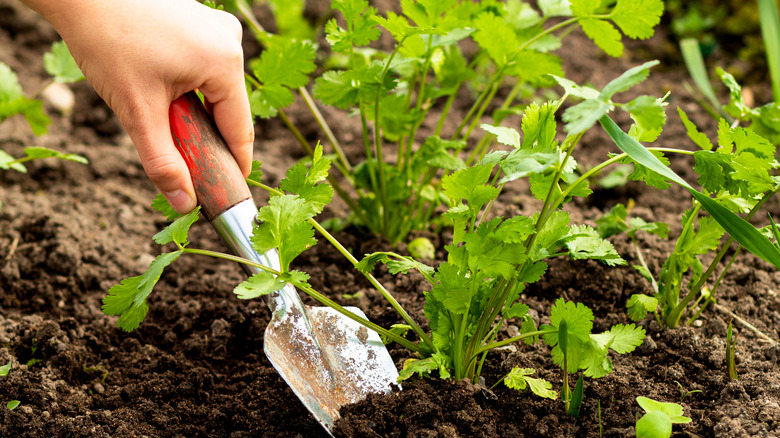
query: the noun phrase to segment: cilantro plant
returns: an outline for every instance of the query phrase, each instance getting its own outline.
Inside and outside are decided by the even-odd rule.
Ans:
[[[691,207],[681,215],[682,230],[673,250],[657,274],[651,272],[642,258],[635,235],[639,232],[647,232],[666,238],[669,232],[666,224],[658,223],[648,224],[638,218],[629,218],[625,206],[618,206],[598,221],[602,238],[620,232],[626,232],[636,247],[640,262],[637,268],[651,283],[654,295],[636,294],[627,303],[629,315],[635,320],[643,319],[648,312],[655,312],[656,319],[662,326],[676,327],[685,313],[691,313],[688,324],[698,317],[707,305],[714,301],[713,295],[739,252],[739,247],[710,289],[705,286],[735,239],[731,237],[722,244],[724,229],[713,216],[707,215],[701,199],[693,198]],[[677,110],[690,138],[700,149],[694,152],[668,149],[663,151],[691,155],[695,161],[693,168],[699,176],[698,181],[705,196],[731,212],[745,214],[748,220],[780,189],[779,183],[775,174],[778,164],[774,157],[775,146],[751,129],[729,124],[720,118],[717,147],[693,124],[682,110]],[[654,185],[662,189],[669,186],[668,182],[659,179]],[[706,269],[703,261],[706,257],[711,260]],[[706,256],[717,251],[713,259]]]
[[[325,133],[338,159],[334,164],[341,177],[328,180],[350,209],[355,222],[393,243],[403,241],[411,230],[428,229],[436,221],[435,208],[446,202],[440,182],[443,176],[466,167],[487,152],[496,135],[486,131],[475,146],[467,147],[467,140],[490,110],[494,125],[522,108],[522,97],[554,83],[549,74],[563,76],[560,59],[553,54],[566,34],[578,25],[607,55],[620,56],[623,51],[621,31],[630,38],[649,38],[663,11],[662,0],[620,0],[607,7],[597,0],[540,0],[537,8],[521,0],[460,2],[453,0],[402,0],[400,15],[390,11],[383,16],[365,0],[332,0],[332,7],[341,13],[341,20],[331,19],[325,26],[325,34],[332,53],[321,76],[314,79],[313,94],[321,103],[352,113],[361,120],[364,154],[359,163],[351,163],[317,108],[306,87],[315,68],[315,46],[297,35],[286,34],[282,24],[291,18],[277,9],[281,35],[271,35],[261,28],[244,0],[227,2],[251,26],[265,50],[251,65],[247,80],[254,114],[261,117],[279,116],[310,155],[312,149],[283,110],[300,94]],[[463,88],[477,95],[465,116],[453,120],[452,103]],[[384,31],[391,35],[395,43],[389,52],[376,49],[374,43]],[[470,38],[479,49],[466,57],[460,44]],[[498,98],[501,88],[511,87],[505,97]],[[461,153],[469,150],[471,157],[465,160]],[[343,189],[337,180],[352,186]],[[444,129],[447,120],[453,127]]]

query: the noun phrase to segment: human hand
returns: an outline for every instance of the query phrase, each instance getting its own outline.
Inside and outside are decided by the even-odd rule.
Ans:
[[[97,2],[86,0],[22,0],[29,6],[43,15],[62,36],[86,78],[116,114],[134,142],[146,173],[177,212],[187,213],[197,205],[188,169],[173,143],[168,118],[169,103],[186,92],[197,89],[202,93],[221,133],[245,176],[250,173],[254,130],[243,75],[244,70],[240,22],[231,14],[206,7],[193,0],[104,0]]]

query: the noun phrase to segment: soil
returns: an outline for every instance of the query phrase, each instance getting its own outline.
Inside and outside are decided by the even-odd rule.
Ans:
[[[112,113],[85,82],[73,86],[77,104],[71,117],[47,110],[53,120],[46,135],[35,138],[22,118],[11,118],[0,125],[0,149],[18,157],[26,145],[37,144],[88,157],[89,165],[42,159],[28,164],[28,174],[0,171],[0,365],[11,363],[9,375],[0,378],[0,436],[175,437],[327,437],[271,366],[262,351],[263,333],[270,314],[263,302],[238,300],[231,291],[244,277],[237,265],[193,256],[183,258],[167,270],[149,300],[149,315],[137,330],[125,334],[100,308],[107,289],[127,277],[139,275],[162,250],[150,239],[166,222],[148,206],[157,192],[144,173],[131,143]],[[641,323],[648,335],[643,345],[631,354],[612,357],[614,372],[599,380],[586,380],[582,413],[578,419],[565,415],[561,403],[491,385],[516,365],[533,368],[559,390],[562,378],[544,345],[515,345],[489,354],[484,387],[468,382],[412,379],[390,395],[376,395],[342,409],[336,436],[485,437],[632,437],[639,409],[637,395],[682,404],[692,423],[675,427],[675,436],[712,437],[780,437],[780,343],[765,341],[736,321],[738,380],[730,382],[725,367],[725,330],[733,312],[773,339],[780,338],[780,273],[750,254],[741,254],[720,286],[718,304],[689,327],[662,331],[650,317]],[[578,32],[571,35],[560,52],[568,78],[601,86],[627,68],[656,57],[663,62],[637,90],[658,96],[670,90],[669,123],[660,143],[693,148],[672,108],[680,106],[709,134],[716,128],[683,86],[687,75],[664,26],[652,40],[630,43],[623,58],[607,58]],[[595,331],[626,321],[625,303],[633,293],[648,293],[650,285],[632,268],[555,259],[543,280],[527,289],[524,300],[543,322],[552,302],[560,296],[586,304],[595,313]],[[313,287],[343,304],[359,305],[373,321],[385,326],[401,321],[378,293],[325,242],[302,254],[296,266],[310,274]],[[0,60],[18,71],[24,90],[37,90],[45,79],[41,55],[58,36],[41,18],[10,0],[0,0]],[[682,189],[674,187],[662,192],[633,182],[615,189],[603,189],[566,207],[575,220],[591,223],[617,202],[636,201],[636,214],[672,224],[672,238],[680,231],[679,215],[691,202]],[[255,158],[263,161],[266,183],[274,185],[302,153],[278,119],[258,122]],[[417,276],[393,277],[380,269],[376,274],[416,320],[422,321],[423,283]],[[361,155],[359,122],[329,108],[321,108],[354,161]],[[506,189],[494,211],[502,215],[533,212],[538,206],[522,184]],[[587,133],[576,158],[585,166],[596,164],[616,148],[601,131]],[[382,242],[349,228],[336,236],[357,255],[389,247]],[[651,269],[658,270],[674,241],[642,237],[643,255]],[[189,238],[193,247],[224,250],[218,238],[205,221],[196,222]],[[287,111],[309,141],[321,135],[300,101]],[[637,256],[625,237],[612,239],[630,266]],[[688,181],[696,179],[687,160],[674,159],[671,166]],[[749,87],[759,103],[768,99],[768,81]],[[441,260],[448,235],[429,233]],[[318,19],[329,12],[321,2],[312,2],[306,13]],[[400,367],[411,353],[390,344],[392,357]],[[326,218],[344,214],[337,202],[325,212]],[[728,53],[715,50],[711,63],[730,58]],[[778,203],[772,200],[767,207],[774,216],[780,214]],[[4,407],[11,399],[22,402],[14,411]],[[398,8],[395,2],[379,2],[379,9]],[[454,111],[466,111],[466,104],[455,103]],[[247,55],[258,53],[249,41]]]

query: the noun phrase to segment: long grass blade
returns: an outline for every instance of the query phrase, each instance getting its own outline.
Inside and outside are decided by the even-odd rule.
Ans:
[[[696,86],[699,90],[707,99],[714,110],[721,115],[725,114],[721,105],[717,98],[709,80],[709,77],[703,57],[701,53],[699,42],[694,38],[685,38],[680,41],[680,47],[683,58],[688,71]]]
[[[780,13],[777,5],[776,0],[758,0],[758,5],[761,30],[763,39],[766,49],[767,60],[769,67],[769,71],[772,83],[774,102],[780,104]]]
[[[663,164],[643,146],[619,128],[609,116],[603,116],[600,120],[601,125],[618,147],[638,163],[674,182],[688,189],[694,198],[701,203],[703,208],[740,244],[754,254],[780,269],[780,250],[772,244],[770,240],[763,235],[751,224],[722,206],[712,199],[696,190],[669,168]]]

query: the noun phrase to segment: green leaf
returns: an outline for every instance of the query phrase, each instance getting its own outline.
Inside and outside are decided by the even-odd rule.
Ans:
[[[545,17],[558,16],[569,16],[573,14],[570,8],[570,4],[569,0],[539,0],[538,5],[542,12]]]
[[[174,210],[170,205],[167,200],[162,194],[158,193],[155,197],[151,204],[152,208],[160,213],[165,217],[167,221],[173,221],[183,216]]]
[[[263,271],[250,277],[236,287],[233,291],[239,299],[251,299],[267,295],[284,288],[285,282],[280,280],[271,273]]]
[[[645,337],[645,330],[641,327],[637,327],[633,324],[623,325],[625,324],[618,324],[612,327],[608,331],[598,335],[601,339],[606,341],[604,344],[619,354],[625,354],[634,351],[636,347],[640,346],[643,342]]]
[[[575,388],[572,392],[569,407],[567,414],[576,418],[579,417],[581,405],[583,400],[584,382],[583,375],[580,375],[575,385]]]
[[[601,238],[596,230],[586,225],[573,225],[565,243],[569,251],[569,255],[573,260],[588,259],[600,260],[605,264],[609,266],[622,265],[626,264],[625,260],[620,257],[611,242]]]
[[[69,51],[64,41],[52,43],[51,50],[43,55],[44,66],[47,72],[54,77],[54,81],[62,83],[73,83],[84,79],[84,75]]]
[[[553,77],[565,91],[566,93],[586,100],[597,99],[599,98],[600,92],[594,88],[583,85],[580,85],[566,78],[553,75]]]
[[[575,16],[582,17],[587,16],[594,13],[601,5],[602,1],[600,0],[570,0],[571,13]]]
[[[88,160],[84,157],[76,154],[66,153],[43,147],[28,147],[23,150],[28,157],[33,159],[56,158],[62,159],[64,160],[77,162],[83,164],[88,164]]]
[[[624,47],[622,42],[620,33],[612,24],[607,21],[593,18],[580,19],[580,22],[583,32],[600,48],[609,55],[615,57],[621,57]]]
[[[628,133],[639,141],[644,141],[651,142],[656,140],[661,133],[666,122],[665,105],[662,101],[651,96],[644,95],[636,98],[624,106],[624,109],[628,111],[635,124]]]
[[[548,332],[541,336],[547,344],[552,348],[553,362],[562,366],[564,356],[560,346],[558,345],[560,340],[559,329],[563,324],[567,338],[567,366],[570,372],[580,368],[585,346],[590,338],[590,333],[593,326],[593,313],[582,303],[567,302],[562,298],[558,298],[552,307],[550,315],[551,325],[543,324],[540,329]]]
[[[11,400],[6,405],[8,410],[13,410],[20,405],[20,401],[18,400]]]
[[[447,369],[448,358],[439,353],[436,353],[430,357],[423,359],[407,359],[404,363],[403,369],[399,372],[398,382],[402,381],[412,377],[416,373],[422,376],[429,376],[431,372],[438,370],[440,379],[447,379],[451,376]]]
[[[652,169],[645,166],[639,161],[634,160],[632,155],[629,154],[629,156],[622,160],[623,163],[634,163],[634,171],[628,175],[628,179],[635,181],[644,181],[646,184],[659,189],[664,190],[672,186],[664,175],[659,174]],[[658,162],[665,166],[669,166],[669,160],[659,151],[648,151]]]
[[[153,240],[160,245],[164,245],[171,242],[175,242],[177,245],[182,247],[188,244],[187,240],[189,229],[198,219],[200,210],[200,205],[194,209],[194,210],[187,214],[178,218],[175,221],[153,236]]]
[[[609,82],[602,90],[600,94],[600,98],[606,100],[610,99],[616,94],[625,91],[642,82],[649,76],[649,69],[654,66],[658,65],[661,62],[657,60],[653,60],[632,68],[626,71],[617,78]]]
[[[568,108],[564,113],[562,118],[566,124],[565,129],[569,134],[573,135],[581,133],[589,129],[601,118],[614,108],[612,104],[601,100],[586,100]]]
[[[556,150],[555,144],[556,130],[557,125],[555,115],[558,106],[558,102],[549,101],[540,106],[536,103],[532,103],[524,110],[521,128],[523,132],[522,148],[536,148],[541,151]]]
[[[321,184],[327,177],[331,162],[328,158],[323,158],[323,149],[319,142],[315,148],[310,167],[307,168],[304,163],[297,163],[287,172],[287,176],[280,182],[280,188],[288,192],[298,195],[314,208],[315,214],[321,213],[323,208],[331,201],[333,194],[333,190],[331,186],[327,184]]]
[[[514,128],[498,126],[494,126],[487,124],[481,124],[480,127],[484,130],[491,133],[496,136],[496,140],[500,143],[516,148],[520,148],[521,142],[520,134]]]
[[[255,227],[251,240],[253,248],[262,255],[273,248],[278,248],[282,273],[289,271],[289,265],[295,257],[316,243],[313,227],[306,221],[315,215],[315,208],[297,195],[285,195],[271,197],[268,204],[258,211],[257,219],[261,223]]]
[[[4,151],[0,149],[0,169],[7,170],[11,169],[23,173],[27,173],[27,170],[24,164],[17,162],[16,163],[17,159]]]
[[[459,271],[456,265],[446,262],[440,265],[435,275],[436,283],[433,287],[430,293],[436,300],[443,304],[447,311],[461,315],[467,312],[469,308],[472,296],[472,292],[469,286],[469,280],[467,276]]]
[[[512,61],[514,56],[518,51],[520,44],[514,31],[504,22],[503,18],[496,15],[490,12],[483,12],[475,19],[473,23],[476,29],[473,38],[482,49],[486,51],[493,61],[499,66],[503,66]]]
[[[335,19],[331,19],[325,26],[326,35],[326,39],[334,51],[344,53],[348,53],[356,46],[365,46],[379,38],[381,32],[373,19],[376,14],[376,10],[372,7],[368,7],[368,2],[364,0],[333,0],[332,7],[339,10],[343,13],[347,25],[347,29],[341,28]]]
[[[0,62],[0,103],[9,102],[24,97],[23,89],[22,88],[18,81],[18,77],[14,71],[9,66],[4,63]],[[0,113],[0,118],[10,116]]]
[[[662,0],[618,0],[614,9],[611,14],[611,18],[628,37],[636,39],[646,39],[651,37],[654,32],[654,27],[660,23],[660,19],[664,10],[664,5]]]
[[[653,312],[657,309],[658,303],[657,299],[644,294],[633,294],[629,299],[626,305],[628,316],[634,321],[639,321],[645,318],[645,317],[649,312]]]
[[[316,54],[314,46],[310,42],[283,39],[279,38],[273,40],[274,44],[270,45],[251,66],[253,73],[265,86],[280,85],[290,88],[297,88],[307,85],[309,81],[308,74],[314,71],[316,67],[314,61]]]
[[[642,416],[636,423],[636,434],[637,438],[667,438],[671,437],[672,431],[672,423],[670,417],[661,412],[653,411]]]
[[[554,399],[558,399],[558,393],[552,389],[552,385],[548,380],[528,377],[536,371],[531,368],[526,368],[514,367],[505,378],[504,382],[507,387],[517,390],[524,390],[528,388],[535,394],[543,398]]]
[[[252,168],[250,174],[247,178],[248,181],[251,180],[255,182],[261,182],[262,178],[263,172],[261,168],[262,164],[259,160],[252,160]]]
[[[108,294],[103,300],[102,311],[108,315],[120,315],[116,325],[128,332],[137,328],[148,312],[147,298],[158,281],[165,267],[172,263],[182,254],[181,250],[174,252],[160,254],[151,264],[147,271],[140,276],[128,278],[115,285],[108,290]]]
[[[502,184],[522,178],[533,174],[539,174],[556,165],[559,157],[557,153],[551,153],[537,152],[527,149],[516,149],[500,162],[500,166],[505,175],[498,183]]]
[[[444,177],[442,180],[443,193],[451,200],[461,199],[466,202],[469,208],[472,212],[478,212],[484,204],[498,196],[499,192],[497,188],[485,184],[488,180],[492,171],[492,166],[481,165],[460,170]]]
[[[513,76],[525,82],[541,87],[552,86],[555,82],[551,75],[563,76],[564,73],[561,65],[561,59],[556,55],[529,50],[523,50],[512,54],[512,63],[505,71],[507,75]]]
[[[10,371],[12,364],[12,362],[8,362],[6,365],[0,366],[0,377],[4,377],[7,376]]]
[[[679,116],[683,123],[686,128],[688,137],[697,145],[703,150],[710,151],[713,149],[713,144],[705,134],[699,131],[697,127],[690,121],[686,113],[682,109],[678,107],[678,112]]]

